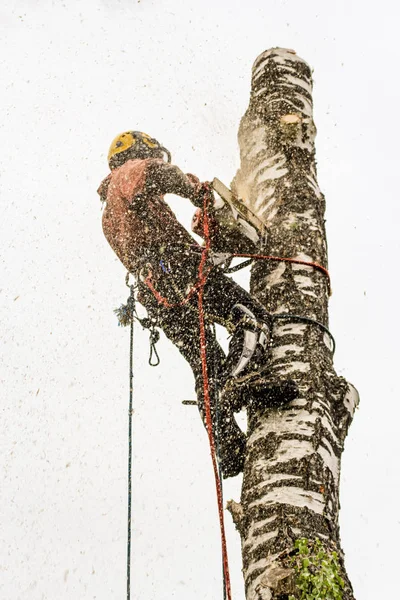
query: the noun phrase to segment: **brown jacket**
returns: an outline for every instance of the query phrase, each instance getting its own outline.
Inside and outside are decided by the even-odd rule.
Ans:
[[[146,257],[152,254],[158,255],[169,246],[178,246],[187,247],[196,243],[182,225],[177,220],[174,214],[162,197],[165,193],[172,193],[193,199],[197,188],[194,177],[184,175],[177,167],[158,159],[144,159],[129,160],[120,167],[112,171],[99,187],[98,192],[106,204],[102,219],[103,231],[107,240],[125,267],[132,273],[142,265]]]

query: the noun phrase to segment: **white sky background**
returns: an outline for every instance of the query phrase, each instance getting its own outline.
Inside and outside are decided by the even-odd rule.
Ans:
[[[260,52],[275,45],[292,48],[314,68],[314,95],[319,182],[327,200],[327,227],[333,294],[330,305],[331,329],[337,340],[336,369],[360,389],[361,403],[347,441],[342,465],[341,526],[347,566],[358,600],[395,597],[397,587],[399,523],[398,508],[399,467],[398,330],[399,210],[395,190],[398,167],[398,118],[399,85],[398,16],[395,2],[270,0],[102,1],[3,1],[0,9],[1,123],[2,152],[0,158],[2,200],[0,286],[1,310],[1,378],[0,597],[5,600],[115,600],[125,598],[128,369],[129,331],[118,328],[113,309],[126,299],[125,271],[103,237],[97,187],[108,171],[105,154],[114,135],[129,128],[147,131],[171,149],[174,163],[206,180],[216,175],[229,184],[239,164],[236,131],[249,99],[251,65]],[[195,407],[183,407],[180,400],[195,397],[190,370],[169,342],[160,341],[161,367],[149,368],[147,334],[136,327],[132,597],[162,600],[214,599],[221,597],[220,546],[213,478],[205,433]],[[234,600],[243,600],[239,538],[226,514]],[[181,221],[188,225],[194,208],[183,199],[170,198]],[[239,478],[225,484],[225,497],[239,499]]]

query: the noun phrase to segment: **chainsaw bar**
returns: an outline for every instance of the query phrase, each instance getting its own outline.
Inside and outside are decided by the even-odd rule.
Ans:
[[[266,228],[264,224],[237,196],[217,178],[214,178],[212,182],[212,187],[222,199],[231,209],[237,220],[240,218],[245,221],[259,232],[260,237],[264,239],[266,231]]]

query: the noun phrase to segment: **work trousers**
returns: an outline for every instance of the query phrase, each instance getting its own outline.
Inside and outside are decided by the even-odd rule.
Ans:
[[[139,300],[146,308],[150,316],[157,320],[157,324],[178,349],[193,370],[199,411],[205,424],[202,369],[200,353],[199,313],[197,308],[198,296],[195,292],[186,304],[181,303],[198,281],[198,272],[201,253],[188,251],[184,253],[165,253],[162,258],[150,258],[136,276],[139,286]],[[235,304],[242,304],[251,310],[259,320],[265,321],[269,317],[264,308],[243,289],[217,267],[210,268],[204,288],[203,299],[204,311],[207,315],[206,332],[207,367],[210,389],[211,414],[214,428],[217,432],[217,416],[219,424],[219,435],[232,441],[237,437],[243,436],[230,410],[226,405],[217,412],[218,388],[222,373],[225,355],[214,334],[209,319],[225,326],[231,322],[231,311]],[[150,271],[152,284],[159,294],[170,304],[175,304],[172,308],[165,307],[143,281]]]

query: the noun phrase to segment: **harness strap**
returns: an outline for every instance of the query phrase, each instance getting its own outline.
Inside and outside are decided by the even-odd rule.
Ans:
[[[150,270],[149,273],[145,279],[144,284],[148,287],[155,297],[158,303],[169,309],[174,308],[185,305],[189,302],[191,298],[201,285],[199,279],[192,287],[184,298],[180,302],[172,303],[169,302],[168,299],[163,296],[157,291],[152,282],[152,273]],[[207,277],[209,271],[206,274]]]

